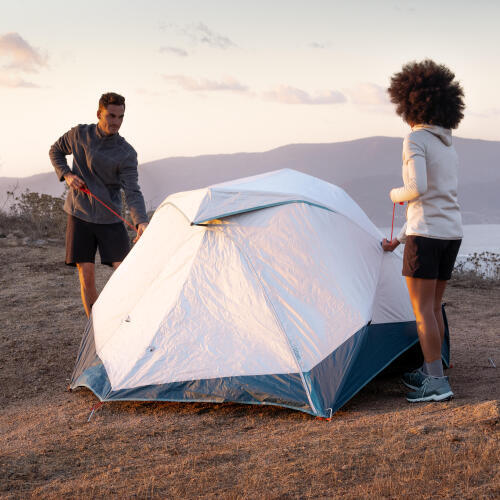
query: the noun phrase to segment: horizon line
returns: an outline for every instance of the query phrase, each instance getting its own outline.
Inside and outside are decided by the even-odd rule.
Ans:
[[[292,146],[322,146],[338,144],[344,144],[369,140],[370,139],[391,139],[403,141],[403,137],[399,136],[391,136],[378,135],[374,136],[370,136],[354,139],[331,142],[305,142],[289,143],[266,150],[262,151],[241,151],[230,153],[208,153],[189,156],[190,155],[183,155],[169,156],[139,163],[138,165],[139,169],[142,165],[146,165],[167,160],[184,159],[193,159],[207,157],[242,155],[255,155],[267,153]],[[0,176],[0,179],[25,179],[36,176],[45,175],[48,173],[52,173],[54,171],[49,169],[49,170],[20,177],[10,176]],[[456,136],[453,136],[454,139],[469,141],[474,141],[500,143],[500,140],[479,139]]]

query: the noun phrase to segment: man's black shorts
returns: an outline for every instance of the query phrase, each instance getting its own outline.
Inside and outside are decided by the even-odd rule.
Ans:
[[[78,263],[94,263],[97,247],[99,250],[102,264],[111,266],[113,262],[122,262],[130,250],[130,240],[126,229],[123,223],[103,224],[90,223],[82,220],[68,214],[66,234],[66,264],[74,266]]]
[[[461,239],[457,240],[448,240],[425,237],[421,236],[410,235],[406,237],[403,261],[403,268],[402,272],[403,276],[428,279],[450,280],[455,261],[461,244]]]

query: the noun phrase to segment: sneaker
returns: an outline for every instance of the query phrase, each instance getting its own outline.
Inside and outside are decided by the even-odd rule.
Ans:
[[[415,391],[407,394],[407,401],[412,402],[442,401],[452,398],[454,396],[448,381],[448,377],[437,378],[431,376],[427,376],[420,387]]]
[[[419,367],[411,372],[402,373],[401,381],[407,387],[416,390],[420,388],[424,382],[424,381],[427,376]]]

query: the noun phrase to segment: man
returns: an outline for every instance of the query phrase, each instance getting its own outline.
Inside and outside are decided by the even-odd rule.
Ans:
[[[144,200],[138,184],[137,153],[118,132],[123,121],[125,109],[125,98],[117,93],[106,93],[101,96],[97,113],[98,124],[78,125],[59,138],[50,148],[49,155],[60,181],[65,180],[70,188],[63,208],[68,214],[66,237],[66,264],[78,268],[82,300],[86,315],[90,316],[91,309],[97,298],[95,282],[95,255],[98,247],[102,264],[111,266],[116,269],[128,253],[130,246],[128,235],[124,225],[119,218],[89,195],[79,189],[85,187],[93,194],[116,212],[121,213],[121,189],[123,189],[130,214],[137,229],[136,242],[147,227],[147,218]],[[73,165],[71,170],[66,159],[66,155],[73,155]]]

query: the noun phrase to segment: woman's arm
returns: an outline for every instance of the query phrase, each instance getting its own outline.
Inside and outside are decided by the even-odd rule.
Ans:
[[[390,198],[395,203],[411,201],[425,193],[427,190],[427,177],[425,155],[424,147],[406,136],[403,146],[403,157],[406,180],[403,187],[395,188],[390,191]]]
[[[405,222],[397,237],[392,239],[391,241],[390,241],[385,238],[382,240],[381,245],[384,251],[393,251],[402,243],[404,244],[406,241],[406,231],[407,223]]]
[[[406,233],[407,223],[406,221],[398,234],[397,239],[399,242],[404,244],[406,241]]]

